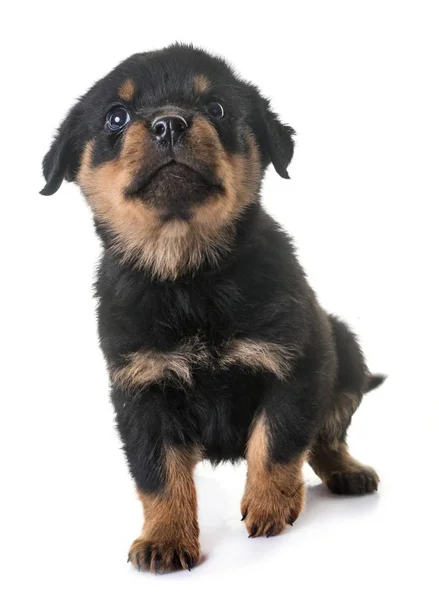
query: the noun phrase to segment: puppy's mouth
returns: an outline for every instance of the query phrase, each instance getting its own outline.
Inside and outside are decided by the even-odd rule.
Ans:
[[[142,171],[134,177],[132,182],[125,192],[128,197],[143,197],[147,192],[153,196],[155,192],[161,192],[159,195],[163,193],[162,187],[168,188],[171,197],[175,191],[190,193],[195,191],[198,188],[204,189],[205,191],[223,193],[224,189],[223,185],[213,173],[207,167],[199,166],[196,167],[183,161],[172,157],[162,162],[154,168],[146,172]]]

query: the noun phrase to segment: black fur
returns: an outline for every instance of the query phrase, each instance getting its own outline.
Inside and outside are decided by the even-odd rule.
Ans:
[[[291,239],[266,213],[257,197],[239,218],[233,247],[216,266],[206,264],[171,281],[157,279],[148,270],[122,261],[111,249],[111,233],[97,220],[96,227],[105,244],[96,284],[101,347],[110,366],[122,365],[126,355],[147,347],[164,353],[194,335],[202,339],[212,360],[194,367],[192,386],[170,381],[152,384],[132,393],[114,383],[111,394],[119,430],[132,474],[139,488],[148,492],[159,490],[164,484],[163,459],[165,447],[185,448],[195,445],[201,447],[205,457],[214,463],[243,458],[251,424],[261,411],[265,411],[270,430],[270,457],[275,462],[286,463],[313,444],[333,399],[343,390],[360,396],[380,383],[377,378],[370,379],[360,347],[348,327],[336,317],[329,318],[320,307],[297,259]],[[257,142],[263,172],[271,162],[282,177],[288,177],[287,168],[294,151],[293,129],[282,124],[256,88],[238,78],[222,60],[187,46],[173,46],[164,51],[131,57],[93,87],[69,114],[44,161],[44,172],[47,182],[42,194],[53,194],[65,179],[74,180],[79,169],[81,152],[87,140],[95,139],[94,165],[99,165],[118,156],[120,145],[118,138],[105,135],[103,127],[106,114],[115,101],[115,90],[129,76],[137,83],[147,81],[132,101],[138,118],[148,118],[148,109],[166,101],[181,106],[188,118],[202,107],[187,83],[196,72],[205,73],[215,84],[209,99],[219,99],[227,106],[228,118],[215,125],[224,148],[231,153],[246,152],[243,125],[252,130]],[[296,355],[284,380],[262,370],[254,372],[240,365],[222,371],[215,368],[215,359],[226,342],[233,338],[247,338],[293,346]]]
[[[112,394],[120,430],[125,443],[133,476],[142,489],[149,490],[156,485],[157,438],[175,445],[199,444],[212,463],[243,458],[250,425],[256,414],[263,406],[273,421],[273,457],[285,463],[309,445],[316,431],[325,405],[330,399],[336,361],[331,335],[322,334],[320,312],[286,235],[257,204],[242,219],[236,247],[218,269],[191,274],[174,282],[153,281],[149,275],[123,266],[108,253],[103,256],[95,289],[99,300],[99,331],[104,354],[110,363],[116,363],[124,354],[138,350],[147,344],[160,351],[171,350],[183,339],[199,334],[213,352],[231,337],[255,337],[259,340],[293,343],[303,354],[286,382],[279,382],[274,375],[249,373],[246,369],[235,367],[220,373],[208,366],[195,372],[195,384],[189,388],[156,385],[140,391],[131,400],[124,390],[114,388]],[[145,465],[146,456],[152,461]]]

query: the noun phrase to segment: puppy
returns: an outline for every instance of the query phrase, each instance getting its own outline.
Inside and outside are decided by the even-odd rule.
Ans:
[[[90,206],[103,249],[96,282],[100,343],[107,362],[118,429],[144,511],[144,524],[140,537],[133,542],[128,558],[137,569],[161,572],[193,568],[200,560],[199,532],[193,470],[201,459],[213,462],[247,460],[248,474],[240,511],[250,537],[277,535],[295,522],[304,507],[305,494],[302,467],[307,460],[330,491],[339,494],[362,494],[376,491],[379,479],[375,471],[349,455],[345,433],[364,393],[379,385],[384,377],[370,374],[356,339],[345,323],[321,309],[296,257],[292,241],[260,205],[260,187],[266,169],[271,163],[281,177],[288,178],[287,168],[294,153],[293,129],[280,121],[256,87],[238,77],[223,60],[191,46],[173,45],[163,50],[133,55],[92,87],[68,113],[43,161],[44,195],[55,194],[63,180],[77,183]]]

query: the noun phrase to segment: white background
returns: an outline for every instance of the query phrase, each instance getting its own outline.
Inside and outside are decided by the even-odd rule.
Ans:
[[[429,599],[437,594],[437,511],[438,343],[437,221],[439,145],[438,27],[437,2],[367,1],[232,3],[220,1],[90,2],[16,2],[2,10],[1,91],[1,368],[1,544],[0,591],[3,598],[87,599],[244,597],[393,597],[403,594]],[[190,41],[227,56],[244,76],[258,84],[285,121],[297,129],[297,146],[288,181],[281,180],[270,168],[264,185],[264,202],[271,213],[294,235],[301,259],[324,307],[343,316],[359,332],[371,369],[390,374],[386,385],[366,398],[353,423],[349,440],[354,455],[377,468],[382,480],[379,494],[363,498],[336,498],[325,491],[309,470],[308,507],[292,530],[277,538],[248,540],[238,512],[246,468],[200,466],[197,474],[202,546],[206,561],[193,571],[163,576],[136,573],[125,561],[128,547],[141,528],[141,513],[114,428],[104,363],[99,351],[91,287],[99,249],[88,210],[75,185],[65,185],[49,199],[37,195],[43,184],[40,163],[55,129],[74,100],[98,78],[131,53],[160,47],[176,40]]]

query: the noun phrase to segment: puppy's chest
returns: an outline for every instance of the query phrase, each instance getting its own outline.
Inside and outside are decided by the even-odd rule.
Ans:
[[[192,386],[206,374],[220,378],[233,368],[250,372],[268,371],[281,378],[287,372],[293,358],[292,350],[285,345],[263,338],[248,313],[248,308],[235,291],[232,298],[221,289],[216,296],[200,293],[196,296],[195,291],[180,290],[178,294],[174,293],[138,306],[136,317],[131,325],[135,327],[135,323],[148,323],[146,327],[139,326],[132,336],[136,341],[132,351],[121,354],[115,364],[110,370],[114,381],[126,387],[136,388],[163,382]],[[144,330],[139,337],[139,328]]]
[[[205,346],[210,348],[213,357],[225,341],[236,334],[236,332],[246,328],[246,303],[239,295],[237,289],[233,287],[234,293],[226,293],[222,287],[217,287],[213,290],[196,285],[192,290],[189,286],[169,290],[164,294],[157,294],[146,297],[146,302],[139,306],[137,318],[149,326],[144,341],[147,345],[155,345],[159,348],[167,349],[186,344],[192,339],[193,344],[188,343],[188,351],[191,346],[198,347],[201,338]]]

